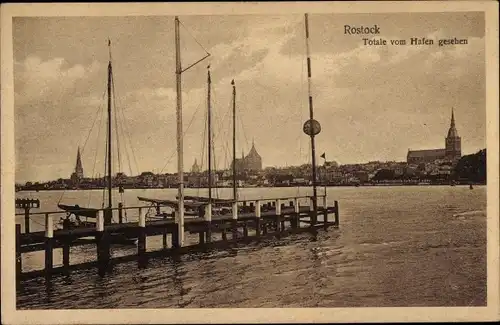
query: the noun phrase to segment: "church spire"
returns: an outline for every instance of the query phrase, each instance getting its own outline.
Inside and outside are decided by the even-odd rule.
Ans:
[[[452,108],[451,123],[450,127],[453,128],[455,127],[454,113],[454,109]]]
[[[84,177],[83,176],[83,168],[81,158],[80,148],[78,146],[77,152],[77,156],[75,168],[75,174],[80,178]]]
[[[456,129],[454,115],[454,110],[452,107],[451,119],[450,126],[447,137],[449,138],[453,138],[458,137],[458,133]]]

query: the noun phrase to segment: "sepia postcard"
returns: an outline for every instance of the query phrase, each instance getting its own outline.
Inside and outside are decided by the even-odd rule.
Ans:
[[[1,317],[4,324],[264,323],[493,321],[500,320],[498,3],[492,1],[324,2],[220,2],[77,4],[5,4],[1,8]]]

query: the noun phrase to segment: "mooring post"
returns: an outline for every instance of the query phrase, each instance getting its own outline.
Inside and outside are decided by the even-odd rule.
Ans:
[[[291,225],[292,229],[295,229],[299,227],[300,211],[299,201],[298,198],[294,198],[293,203],[294,201],[294,212],[292,215],[291,221]]]
[[[327,229],[328,227],[328,209],[327,200],[327,196],[326,191],[323,197],[323,202],[324,214],[323,219],[324,229]]]
[[[25,229],[25,233],[30,233],[30,208],[29,206],[25,206],[24,210],[25,214],[24,217]]]
[[[248,225],[246,221],[245,221],[243,225],[243,234],[244,238],[247,238],[248,236]]]
[[[70,261],[70,236],[66,234],[63,240],[63,263],[64,271],[67,272],[69,271]],[[64,219],[63,222],[63,229],[68,231],[70,222],[68,219]]]
[[[339,218],[339,205],[337,200],[335,200],[334,202],[335,216],[335,220],[334,225],[337,229],[339,227],[339,223],[340,219]]]
[[[181,227],[178,222],[180,222],[181,221],[177,220],[178,212],[174,210],[173,215],[174,220],[176,220],[176,226],[173,230],[172,235],[172,248],[175,249],[180,248],[180,241],[179,230]]]
[[[147,210],[143,208],[139,208],[139,218],[138,227],[139,225],[138,234],[138,255],[139,267],[143,267],[146,261],[145,259],[146,255],[146,214]]]
[[[45,274],[46,278],[50,278],[52,274],[53,264],[53,219],[51,214],[47,213],[45,215]]]
[[[167,247],[167,230],[166,223],[163,227],[162,235],[163,245],[163,249],[166,249]],[[167,213],[164,213],[163,218],[165,221],[167,218]]]
[[[211,230],[212,226],[212,203],[209,202],[206,206],[205,216],[206,232],[206,242],[209,243],[211,242],[212,232]]]
[[[222,225],[222,239],[223,241],[227,241],[226,225],[224,222]]]
[[[118,213],[119,223],[122,224],[123,222],[123,204],[124,203],[120,202],[118,204]]]
[[[285,216],[282,212],[282,214],[280,217],[281,227],[281,231],[284,231],[285,229]],[[281,208],[283,212],[283,209],[285,209],[285,203],[281,203]]]
[[[311,196],[309,202],[309,209],[310,225],[311,227],[315,225],[316,223],[316,215],[317,211],[314,211],[314,198],[315,197]]]
[[[236,201],[234,201],[232,205],[232,238],[233,240],[237,239],[237,229],[238,211],[238,202]],[[244,202],[244,207],[246,204],[246,202]]]
[[[109,258],[109,244],[107,240],[107,235],[104,230],[105,218],[105,210],[99,210],[97,214],[96,231],[97,251],[98,273],[100,276],[104,276],[108,266]]]
[[[16,285],[20,285],[20,279],[22,272],[22,263],[21,242],[21,226],[20,224],[16,224],[16,236],[15,240],[16,246],[16,252],[15,250],[16,256]]]
[[[256,231],[256,236],[259,237],[260,237],[261,219],[261,205],[260,200],[257,200],[255,203],[255,213]],[[264,228],[264,233],[267,233],[267,229]]]
[[[275,203],[276,207],[276,217],[275,215],[276,221],[276,231],[281,231],[280,228],[280,218],[282,211],[281,199],[277,199]]]

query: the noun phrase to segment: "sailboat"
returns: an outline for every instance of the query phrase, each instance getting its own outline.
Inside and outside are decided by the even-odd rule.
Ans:
[[[107,72],[107,119],[106,158],[106,190],[108,194],[107,197],[107,206],[104,210],[104,225],[108,225],[112,223],[113,214],[113,210],[112,200],[113,196],[112,189],[113,188],[112,181],[112,100],[113,96],[112,92],[114,89],[111,50],[111,41],[108,40],[109,59]],[[61,224],[70,229],[75,228],[95,227],[97,222],[97,215],[100,209],[90,208],[83,208],[78,205],[69,205],[58,203],[59,208],[67,212],[66,218],[61,220]],[[127,244],[135,244],[136,237],[125,237],[122,235],[118,236],[114,235],[112,241]],[[85,220],[81,220],[83,216]]]
[[[219,214],[223,215],[231,213],[232,209],[232,203],[237,200],[236,165],[236,140],[235,142],[236,134],[236,89],[234,80],[231,81],[232,88],[233,128],[233,150],[232,177],[233,199],[228,199],[212,198],[213,183],[212,156],[212,126],[211,119],[212,121],[211,102],[211,81],[210,66],[208,66],[207,81],[208,86],[207,97],[207,108],[208,148],[208,197],[200,196],[186,196],[183,198],[195,204],[197,203],[212,204],[212,213],[215,215]]]
[[[176,16],[174,20],[175,24],[175,34],[176,82],[176,97],[177,133],[178,183],[178,194],[176,200],[158,199],[139,196],[137,200],[150,203],[155,206],[158,213],[162,205],[177,211],[176,218],[178,218],[179,227],[183,227],[184,217],[185,215],[194,217],[203,216],[205,207],[208,203],[195,200],[190,201],[188,197],[184,197],[184,184],[183,147],[182,114],[182,88],[181,75],[188,70],[210,56],[210,54],[205,49],[206,55],[183,69],[181,63],[180,38],[180,19]],[[183,240],[183,231],[179,231],[181,243]]]

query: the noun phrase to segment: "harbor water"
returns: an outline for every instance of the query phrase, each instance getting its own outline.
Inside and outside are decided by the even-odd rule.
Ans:
[[[340,228],[276,238],[228,249],[180,256],[176,258],[153,258],[145,269],[138,269],[136,261],[116,265],[110,274],[103,278],[99,277],[96,269],[75,271],[68,276],[55,276],[49,284],[42,278],[24,280],[17,292],[17,309],[143,308],[334,307],[481,306],[486,306],[486,186],[477,186],[471,191],[468,186],[379,186],[375,187],[332,187],[327,190],[329,204],[338,199],[340,207]],[[102,191],[42,191],[37,193],[17,192],[19,198],[38,198],[41,202],[41,211],[56,211],[58,203],[100,207]],[[240,199],[249,199],[311,195],[311,189],[300,188],[249,188],[240,190]],[[144,190],[126,190],[123,196],[125,206],[140,206],[137,196],[172,199],[177,195],[176,189],[148,189]],[[71,248],[71,264],[95,258],[95,246]],[[23,254],[23,271],[43,268],[43,252]],[[112,255],[134,253],[135,247],[113,247]],[[31,220],[32,231],[43,229],[43,217],[38,217]],[[161,246],[161,239],[147,239],[148,250]],[[204,195],[203,190],[187,189],[186,195]],[[230,197],[231,189],[221,189],[219,197]],[[60,252],[56,249],[54,263],[61,264]],[[23,216],[17,216],[16,222],[23,224]]]

